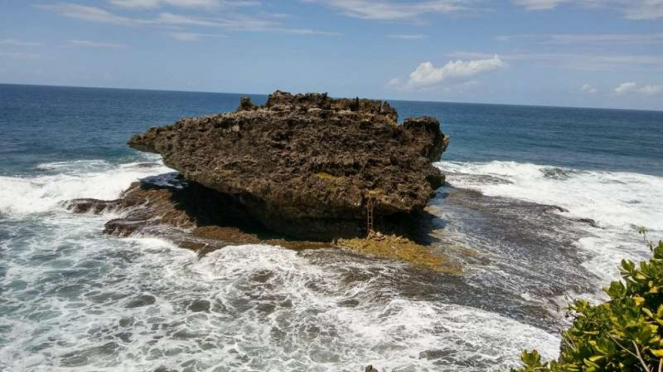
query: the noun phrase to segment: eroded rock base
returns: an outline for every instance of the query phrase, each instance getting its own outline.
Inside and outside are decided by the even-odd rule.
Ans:
[[[99,213],[113,212],[122,216],[111,220],[105,224],[104,233],[124,237],[135,235],[163,236],[182,247],[196,251],[202,255],[229,245],[263,243],[297,250],[339,247],[382,258],[410,262],[420,267],[443,273],[460,273],[460,267],[441,254],[433,253],[430,248],[423,245],[432,242],[425,230],[433,216],[423,213],[412,215],[397,215],[375,222],[382,232],[401,235],[386,235],[375,233],[366,238],[366,227],[358,223],[339,236],[351,236],[334,242],[330,240],[301,240],[272,232],[251,216],[250,212],[233,196],[220,193],[184,179],[175,172],[143,179],[134,183],[116,200],[78,199],[67,202],[67,208],[74,213]]]

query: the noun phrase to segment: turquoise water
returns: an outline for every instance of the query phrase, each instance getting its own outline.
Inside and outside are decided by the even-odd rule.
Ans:
[[[102,235],[103,224],[118,215],[73,215],[61,203],[73,198],[90,197],[113,200],[135,179],[170,171],[157,156],[135,152],[124,144],[132,134],[185,117],[235,110],[240,95],[226,94],[0,85],[0,371],[154,371],[160,367],[180,371],[358,371],[368,363],[392,371],[487,371],[515,364],[521,348],[538,348],[547,359],[555,357],[559,348],[558,330],[566,322],[559,309],[575,296],[601,300],[598,288],[617,277],[616,265],[622,258],[643,259],[649,255],[636,231],[640,225],[648,228],[653,239],[663,234],[663,112],[392,101],[401,116],[428,115],[437,117],[452,141],[438,166],[449,176],[428,210],[435,215],[434,247],[463,262],[466,271],[460,276],[433,275],[401,264],[330,250],[296,252],[269,245],[245,245],[227,248],[201,258],[163,238],[150,236],[114,237]],[[252,96],[260,104],[267,96]]]

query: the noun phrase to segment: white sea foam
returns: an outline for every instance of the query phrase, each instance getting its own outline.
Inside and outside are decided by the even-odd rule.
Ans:
[[[180,370],[223,371],[265,370],[270,371],[355,371],[370,363],[384,370],[449,371],[489,371],[517,364],[520,350],[537,348],[547,360],[556,357],[560,346],[558,336],[496,313],[437,300],[420,300],[400,292],[393,284],[404,280],[403,265],[357,258],[332,251],[293,251],[266,245],[246,245],[224,248],[202,258],[163,239],[149,236],[120,239],[99,234],[108,216],[83,216],[70,214],[58,207],[60,201],[81,197],[113,199],[135,179],[168,171],[164,166],[145,168],[137,164],[86,163],[81,168],[64,164],[45,167],[49,174],[26,178],[0,178],[0,211],[12,218],[0,222],[1,251],[6,259],[0,263],[0,313],[8,315],[0,318],[0,369],[16,371],[84,370],[113,371],[144,371],[163,366]],[[659,179],[650,176],[566,170],[515,163],[462,164],[444,162],[445,171],[456,173],[448,179],[455,186],[476,188],[489,195],[513,197],[566,207],[571,218],[594,218],[603,229],[587,228],[594,234],[577,242],[592,257],[588,264],[595,271],[608,266],[614,271],[613,261],[643,248],[631,225],[644,225],[653,230],[661,228],[655,216],[638,214],[660,210],[654,205]],[[500,177],[512,183],[470,181],[459,173]],[[615,202],[627,216],[613,213],[600,203]],[[196,301],[206,311],[193,311]],[[588,194],[576,192],[581,184]],[[632,193],[628,183],[637,185]]]
[[[113,165],[101,160],[41,164],[42,169],[58,170],[58,174],[52,174],[29,177],[0,177],[0,214],[15,218],[35,213],[42,213],[58,208],[61,202],[72,199],[85,197],[103,199],[111,199],[115,198],[134,181],[147,176],[172,171],[161,164],[154,167],[139,167],[138,163],[119,165]]]
[[[35,168],[38,170],[55,171],[62,172],[71,171],[79,173],[86,171],[97,171],[111,168],[112,164],[107,161],[99,159],[93,159],[89,160],[83,159],[85,160],[62,161],[58,162],[51,162],[38,164]]]
[[[650,232],[650,237],[654,239],[663,237],[663,178],[649,175],[623,172],[585,171],[524,163],[497,161],[483,163],[443,162],[436,164],[445,172],[450,174],[448,181],[456,187],[477,189],[486,195],[514,198],[538,203],[556,205],[569,211],[562,214],[575,219],[588,218],[594,220],[600,228],[587,228],[594,236],[580,239],[578,246],[591,255],[591,259],[586,263],[586,267],[601,277],[606,282],[617,277],[617,266],[622,259],[644,260],[650,255],[637,232],[638,227],[646,227]],[[493,176],[490,182],[477,182],[476,176]],[[509,182],[494,182],[495,177]]]
[[[162,166],[146,168],[136,164],[113,165],[105,162],[74,162],[43,165],[48,174],[27,178],[0,177],[0,211],[11,218],[0,222],[0,252],[7,258],[0,262],[0,314],[0,368],[19,372],[59,370],[138,371],[153,370],[162,365],[170,368],[213,371],[288,371],[311,370],[321,371],[358,370],[370,362],[383,369],[396,369],[472,371],[514,365],[522,348],[538,348],[547,358],[555,358],[560,340],[547,332],[494,313],[458,305],[408,299],[392,288],[393,275],[400,275],[403,265],[346,257],[342,265],[328,265],[319,255],[344,253],[319,251],[297,252],[267,245],[243,245],[216,251],[202,258],[159,237],[114,238],[99,234],[108,216],[82,216],[68,213],[58,206],[61,201],[81,197],[112,199],[138,178],[169,171]],[[209,311],[192,312],[193,301],[208,303]]]
[[[278,247],[262,245],[245,245],[225,248],[200,259],[192,252],[177,248],[164,239],[148,238],[110,239],[101,247],[99,239],[81,239],[67,252],[72,262],[61,267],[50,261],[41,267],[27,266],[11,269],[7,279],[14,283],[24,279],[29,287],[12,291],[11,305],[21,298],[25,306],[9,319],[0,319],[0,325],[10,325],[12,343],[0,349],[0,358],[11,371],[46,371],[59,368],[71,370],[136,371],[152,370],[161,365],[171,368],[189,367],[207,371],[292,371],[307,370],[326,371],[359,370],[369,362],[385,370],[400,369],[421,371],[465,371],[490,370],[515,364],[521,348],[538,348],[547,359],[556,356],[560,340],[544,331],[492,313],[457,305],[411,300],[385,292],[384,264],[364,261],[341,267],[320,266],[312,257],[323,252],[298,253]],[[347,283],[347,274],[353,270],[377,272],[374,278]],[[87,235],[84,226],[72,219],[62,223],[69,226],[68,238]],[[195,299],[207,301],[211,304],[210,312],[191,312],[188,303]],[[76,279],[76,273],[82,267],[95,269]],[[139,306],[131,305],[140,295],[150,300]],[[56,273],[75,277],[65,281],[52,276]],[[43,242],[35,241],[30,249],[43,250]],[[54,246],[68,246],[71,242],[59,241]],[[339,305],[349,300],[358,300],[354,305]],[[57,233],[56,228],[43,236]]]

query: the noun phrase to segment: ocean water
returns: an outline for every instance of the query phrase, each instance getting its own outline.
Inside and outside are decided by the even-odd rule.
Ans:
[[[546,359],[558,356],[560,330],[565,324],[563,308],[572,298],[603,299],[599,288],[618,277],[617,265],[621,259],[645,260],[649,253],[636,229],[646,227],[652,240],[663,236],[663,112],[392,101],[401,116],[428,115],[439,118],[452,143],[438,165],[447,175],[448,184],[440,190],[428,209],[434,216],[433,247],[464,263],[461,276],[437,275],[402,264],[329,249],[296,252],[270,245],[239,245],[225,248],[202,257],[165,239],[151,236],[112,237],[101,234],[104,223],[117,215],[78,215],[67,212],[61,203],[79,197],[114,199],[135,179],[170,171],[157,156],[134,152],[124,144],[131,134],[185,117],[235,110],[240,95],[224,94],[0,85],[0,371],[359,371],[369,363],[384,371],[490,371],[516,365],[521,348],[537,348]],[[266,96],[252,96],[260,104]]]

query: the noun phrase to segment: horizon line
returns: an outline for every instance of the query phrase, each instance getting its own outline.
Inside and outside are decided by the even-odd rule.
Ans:
[[[574,109],[604,110],[625,111],[655,112],[658,113],[663,112],[663,108],[661,109],[620,108],[592,107],[580,106],[562,106],[556,105],[534,104],[503,103],[485,102],[436,101],[403,99],[397,99],[355,96],[351,97],[331,96],[333,98],[355,98],[355,97],[388,102],[408,102],[431,103],[452,104],[475,105],[511,106],[520,107],[528,107],[551,108]],[[227,94],[243,96],[268,96],[272,93],[248,93],[213,91],[187,90],[175,89],[145,88],[106,87],[100,86],[84,86],[66,85],[44,84],[8,83],[0,82],[0,86],[6,85],[63,88],[96,89],[119,90],[144,91],[182,93],[222,94]],[[306,92],[302,93],[292,93],[295,94],[318,93],[327,93],[325,92]]]

